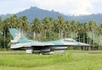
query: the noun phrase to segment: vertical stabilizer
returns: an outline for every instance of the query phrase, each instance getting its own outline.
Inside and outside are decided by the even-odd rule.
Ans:
[[[18,30],[14,28],[10,28],[9,30],[12,36],[14,41],[26,41],[28,39],[22,34],[21,34],[20,30]]]

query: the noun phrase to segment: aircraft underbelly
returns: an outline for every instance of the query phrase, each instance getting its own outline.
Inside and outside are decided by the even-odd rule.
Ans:
[[[41,49],[41,52],[46,52],[50,51],[50,48],[44,48],[46,49]]]
[[[57,50],[64,50],[68,48],[66,47],[60,47],[56,46],[58,47],[55,46],[54,47],[50,47],[50,49]]]

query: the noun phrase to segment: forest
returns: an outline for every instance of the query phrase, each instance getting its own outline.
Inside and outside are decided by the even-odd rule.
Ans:
[[[12,37],[10,33],[9,32],[9,28],[13,28],[20,29],[23,35],[27,37],[29,39],[31,39],[41,41],[47,41],[56,40],[64,38],[73,38],[78,41],[81,42],[87,43],[92,45],[93,48],[91,49],[102,49],[102,43],[101,45],[102,41],[101,42],[102,38],[102,24],[99,24],[95,21],[91,20],[87,22],[80,22],[73,20],[70,21],[65,19],[60,15],[55,19],[56,18],[49,17],[45,17],[42,19],[41,20],[38,18],[37,17],[33,19],[34,20],[30,23],[28,22],[28,18],[25,16],[23,16],[17,17],[15,14],[7,18],[3,19],[2,18],[1,16],[0,19],[0,49],[2,49],[9,50],[10,46],[10,40],[12,40]]]

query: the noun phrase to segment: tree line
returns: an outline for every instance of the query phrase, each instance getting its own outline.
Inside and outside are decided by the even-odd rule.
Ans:
[[[31,39],[41,41],[47,41],[56,40],[64,38],[73,38],[80,42],[88,43],[89,44],[93,45],[94,48],[100,49],[102,48],[101,44],[102,40],[101,42],[102,36],[102,24],[98,24],[96,21],[90,20],[89,22],[85,22],[81,23],[77,21],[72,20],[72,21],[65,20],[60,14],[56,19],[55,19],[51,17],[45,17],[41,20],[39,20],[39,18],[35,17],[31,23],[29,23],[27,17],[25,16],[17,17],[15,14],[5,19],[2,19],[2,17],[0,17],[0,48],[3,49],[9,49],[10,45],[10,41],[12,38],[12,37],[8,29],[10,28],[14,28],[21,29],[21,32],[29,39]]]

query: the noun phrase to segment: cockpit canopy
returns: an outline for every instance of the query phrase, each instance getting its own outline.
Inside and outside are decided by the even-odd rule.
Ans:
[[[67,42],[77,42],[77,41],[71,38],[65,38],[64,41]]]

